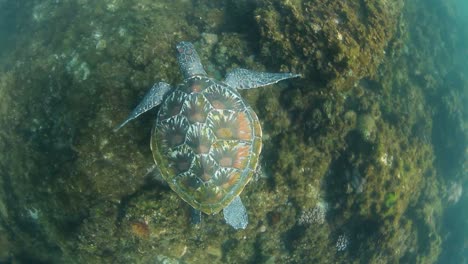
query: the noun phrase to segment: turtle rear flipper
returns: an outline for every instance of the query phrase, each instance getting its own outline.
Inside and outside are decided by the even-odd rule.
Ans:
[[[223,210],[223,213],[225,221],[235,229],[245,229],[248,223],[248,217],[246,209],[241,200],[239,196],[236,196],[231,202],[230,204],[226,206]]]
[[[201,224],[202,218],[201,211],[196,209],[192,207],[190,208],[191,216],[191,224],[197,227]]]

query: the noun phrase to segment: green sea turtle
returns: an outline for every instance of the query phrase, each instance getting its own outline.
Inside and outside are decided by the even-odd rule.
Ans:
[[[140,103],[123,123],[115,128],[116,131],[133,119],[156,106],[160,106],[152,132],[151,147],[154,159],[164,179],[170,187],[174,191],[197,211],[199,216],[201,211],[207,214],[214,214],[222,210],[227,223],[236,229],[245,228],[248,223],[247,213],[239,195],[255,173],[262,146],[262,133],[260,123],[254,111],[242,98],[236,90],[255,88],[273,84],[285,79],[297,77],[301,75],[289,73],[269,73],[257,72],[244,69],[236,69],[228,73],[224,81],[219,81],[208,77],[192,44],[188,42],[181,42],[176,45],[178,61],[185,80],[173,90],[169,84],[162,82],[155,83]]]

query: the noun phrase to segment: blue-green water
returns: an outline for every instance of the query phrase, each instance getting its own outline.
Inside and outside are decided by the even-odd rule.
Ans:
[[[0,263],[457,263],[468,263],[468,199],[466,193],[468,177],[468,5],[465,1],[323,1],[247,1],[174,1],[68,0],[19,1],[0,0],[0,184]],[[270,72],[294,72],[303,76],[265,87],[239,91],[246,105],[250,105],[260,120],[263,146],[256,170],[240,196],[247,210],[249,222],[246,228],[237,230],[226,224],[222,212],[211,215],[202,214],[201,222],[195,226],[191,221],[192,209],[161,178],[150,148],[152,126],[159,109],[151,110],[118,131],[112,131],[132,110],[155,82],[164,81],[174,86],[184,80],[177,63],[175,45],[181,41],[193,42],[208,75],[222,82],[227,73],[239,68]],[[200,181],[217,177],[217,173],[199,176]],[[215,171],[219,163],[205,170]]]

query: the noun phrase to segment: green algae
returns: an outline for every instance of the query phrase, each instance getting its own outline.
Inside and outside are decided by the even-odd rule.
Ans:
[[[259,7],[255,14],[262,35],[261,48],[262,55],[275,58],[273,64],[303,73],[310,79],[325,83],[327,87],[333,87],[348,90],[355,82],[363,77],[375,74],[378,66],[385,55],[385,50],[390,40],[394,35],[400,12],[403,6],[403,1],[371,1],[357,2],[353,1],[339,2],[326,0],[313,2],[307,1],[260,1]]]
[[[390,193],[386,195],[385,200],[385,206],[388,208],[390,208],[396,203],[397,199],[397,195],[394,193]]]
[[[34,39],[23,37],[14,55],[16,66],[0,74],[1,149],[9,149],[1,158],[0,227],[0,262],[7,255],[18,261],[22,254],[39,262],[119,263],[166,261],[193,263],[221,262],[228,263],[264,262],[269,263],[332,263],[349,261],[428,263],[435,262],[440,252],[442,238],[437,223],[442,213],[441,179],[434,167],[434,147],[427,138],[433,128],[432,108],[424,95],[427,89],[436,99],[442,82],[425,63],[424,52],[408,43],[407,17],[401,17],[402,1],[337,2],[333,1],[260,1],[255,5],[242,1],[227,1],[228,10],[222,11],[221,5],[203,1],[196,7],[188,1],[105,1],[98,3],[82,1],[55,4],[51,1],[32,6]],[[246,230],[235,231],[225,224],[221,215],[205,216],[200,227],[190,226],[188,205],[167,187],[156,181],[149,145],[151,116],[147,115],[113,135],[112,128],[121,121],[155,81],[162,80],[176,84],[181,78],[172,49],[179,40],[193,40],[210,75],[220,78],[231,68],[241,67],[272,71],[282,70],[303,73],[304,79],[241,93],[256,111],[265,132],[260,175],[247,186],[241,197],[249,211],[250,223]],[[316,207],[323,200],[330,204],[324,225],[299,225],[300,211]],[[453,95],[445,93],[439,108],[451,114],[453,127],[463,115],[457,89]],[[251,28],[239,25],[244,31],[232,32],[234,16],[256,22],[259,37],[253,37]],[[347,169],[365,180],[362,192],[348,191]],[[335,246],[336,238],[343,233],[350,235],[349,250],[337,253]],[[419,60],[416,74],[406,60]],[[431,41],[420,32],[421,26],[415,30],[422,42]],[[217,41],[209,41],[202,33],[215,34]],[[404,52],[405,44],[411,51],[410,56]],[[408,12],[423,12],[413,7]]]

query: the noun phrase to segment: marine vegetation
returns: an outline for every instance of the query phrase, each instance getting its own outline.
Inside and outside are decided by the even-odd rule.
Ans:
[[[429,263],[451,258],[456,262],[462,258],[456,254],[468,238],[451,230],[452,218],[444,215],[466,202],[467,126],[466,62],[460,54],[467,54],[467,46],[462,45],[460,30],[453,22],[455,10],[451,1],[432,0],[422,1],[241,0],[209,1],[135,0],[0,1],[0,35],[5,40],[0,49],[0,262],[37,263]],[[242,202],[248,210],[249,225],[237,231],[225,223],[221,214],[205,217],[200,225],[191,225],[189,206],[169,187],[159,181],[148,141],[158,109],[152,110],[116,133],[111,132],[144,96],[154,82],[182,83],[173,46],[184,40],[192,42],[208,75],[220,80],[235,68],[247,68],[260,72],[292,72],[301,74],[303,78],[238,93],[256,113],[263,130],[263,149],[251,181],[242,192]],[[457,202],[448,193],[452,186],[461,192]],[[467,230],[465,221],[455,227]]]

